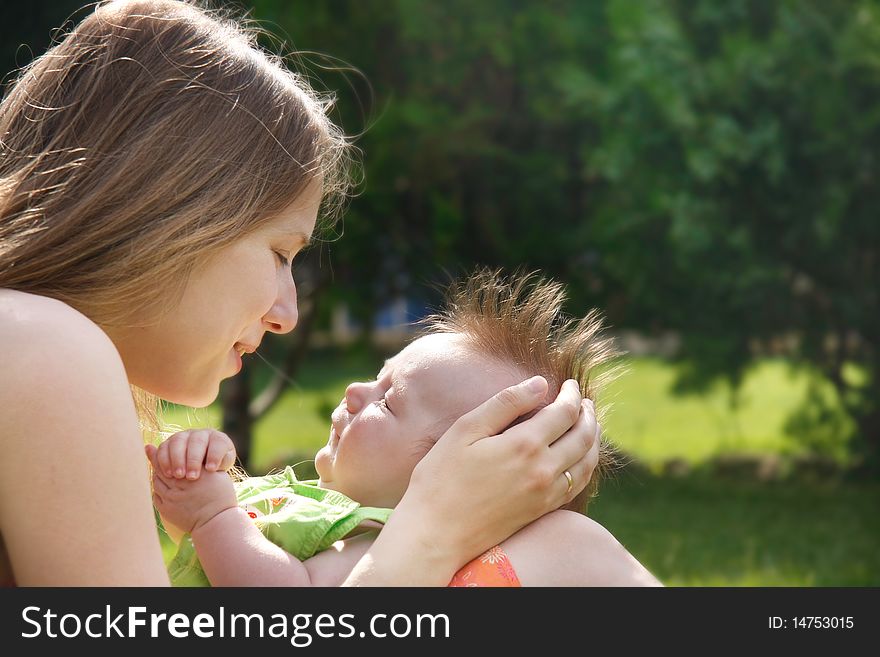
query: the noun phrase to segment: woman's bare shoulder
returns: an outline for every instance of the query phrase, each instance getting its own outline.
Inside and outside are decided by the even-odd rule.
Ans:
[[[167,584],[150,501],[149,475],[132,395],[120,356],[109,337],[87,317],[57,301],[3,290],[0,294],[0,339],[11,356],[5,359],[0,384],[0,525],[17,582],[27,585],[134,585]],[[94,549],[114,544],[115,550]]]
[[[52,298],[2,288],[0,292],[0,341],[6,353],[7,375],[3,380],[15,387],[21,376],[32,376],[43,371],[47,374],[59,375],[68,369],[74,373],[81,361],[98,359],[98,364],[105,368],[121,366],[119,355],[106,333],[87,317],[67,304]]]
[[[624,547],[605,527],[587,516],[566,510],[557,510],[538,519],[507,540],[502,545],[524,586],[655,586],[660,584]]]
[[[97,325],[84,315],[69,305],[54,298],[13,290],[0,288],[0,335],[11,337],[18,335],[25,339],[29,335],[35,337],[57,335],[68,330],[73,330],[79,333],[104,333]]]
[[[113,399],[130,401],[130,393],[122,361],[111,340],[101,328],[75,309],[55,299],[9,290],[0,290],[0,342],[4,347],[4,376],[0,378],[0,426],[14,430],[16,422],[26,421],[30,415],[69,401],[73,390],[86,394],[98,404],[111,403]]]
[[[596,521],[579,513],[565,510],[557,510],[543,516],[525,527],[503,544],[515,548],[522,546],[537,546],[545,550],[551,547],[558,550],[568,546],[579,546],[586,542],[590,542],[612,538],[609,532]]]

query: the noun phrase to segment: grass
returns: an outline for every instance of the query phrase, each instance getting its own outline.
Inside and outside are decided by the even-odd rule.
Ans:
[[[613,407],[603,427],[604,433],[647,468],[627,470],[616,480],[606,481],[590,512],[666,584],[688,586],[880,586],[880,483],[814,479],[765,482],[705,474],[711,460],[731,454],[792,455],[804,450],[784,429],[786,418],[801,403],[809,382],[805,374],[793,371],[784,361],[763,361],[747,375],[737,406],[731,404],[730,390],[720,384],[703,395],[673,396],[669,389],[676,373],[672,365],[659,359],[639,358],[628,361],[628,373],[611,385],[602,400]],[[319,357],[305,364],[298,387],[289,391],[256,427],[252,471],[261,473],[277,463],[308,460],[327,439],[329,411],[338,403],[348,382],[374,376],[381,359],[363,356],[346,359]],[[195,413],[172,407],[168,419],[182,426],[220,426],[217,408]],[[673,458],[688,463],[690,474],[684,477],[657,477],[661,464]]]
[[[611,384],[603,398],[611,407],[606,428],[613,441],[645,464],[654,465],[675,458],[696,465],[726,454],[798,454],[805,448],[785,432],[784,425],[791,414],[803,402],[810,380],[806,373],[795,370],[784,360],[767,359],[751,369],[735,398],[727,384],[718,383],[704,394],[675,396],[670,393],[676,372],[672,365],[660,359],[640,358],[628,361],[629,372]],[[841,459],[846,457],[846,445],[838,442],[831,453]],[[825,395],[832,397],[830,386],[825,386]]]
[[[880,586],[880,483],[833,481],[746,482],[696,475],[681,478],[623,475],[617,481],[606,482],[589,513],[605,526],[665,584],[683,586]]]

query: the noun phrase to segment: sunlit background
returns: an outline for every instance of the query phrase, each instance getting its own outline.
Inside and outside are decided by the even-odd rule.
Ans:
[[[625,452],[629,465],[603,485],[591,512],[665,583],[681,585],[880,585],[880,409],[880,307],[878,299],[880,104],[880,4],[866,0],[810,2],[753,0],[481,2],[265,0],[234,5],[277,36],[262,42],[275,53],[301,52],[290,60],[321,89],[338,97],[334,116],[363,150],[364,180],[343,219],[294,264],[302,299],[300,327],[290,336],[267,341],[239,378],[226,382],[220,403],[202,411],[168,408],[169,424],[221,426],[236,439],[249,471],[257,473],[292,462],[307,474],[313,454],[327,439],[329,413],[351,380],[372,378],[380,361],[405,343],[416,320],[439,302],[435,285],[480,265],[539,270],[567,284],[570,315],[601,307],[622,349],[626,371],[598,400],[609,409],[604,434]],[[10,73],[41,51],[79,2],[4,3],[0,12],[2,71]]]

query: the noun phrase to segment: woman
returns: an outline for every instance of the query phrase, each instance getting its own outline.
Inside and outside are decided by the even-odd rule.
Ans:
[[[0,535],[0,580],[26,585],[167,585],[156,531],[140,431],[156,428],[156,399],[202,407],[215,399],[220,381],[238,372],[242,356],[255,350],[266,332],[289,333],[297,322],[296,292],[289,263],[313,236],[321,207],[332,211],[347,190],[351,146],[326,116],[327,105],[300,78],[254,47],[254,38],[234,22],[211,16],[193,5],[169,0],[104,2],[57,45],[22,71],[0,106],[0,337],[7,353],[0,385]],[[394,517],[345,582],[352,585],[446,584],[460,566],[531,521],[577,495],[587,483],[598,458],[597,423],[571,385],[531,419],[496,437],[495,432],[538,405],[547,385],[540,379],[507,389],[454,424],[417,468]],[[506,490],[503,504],[494,494]]]

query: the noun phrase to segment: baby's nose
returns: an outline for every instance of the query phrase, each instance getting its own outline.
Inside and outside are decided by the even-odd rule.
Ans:
[[[351,415],[357,413],[369,402],[368,398],[370,390],[370,384],[361,382],[353,382],[346,388],[345,395],[346,408]]]

